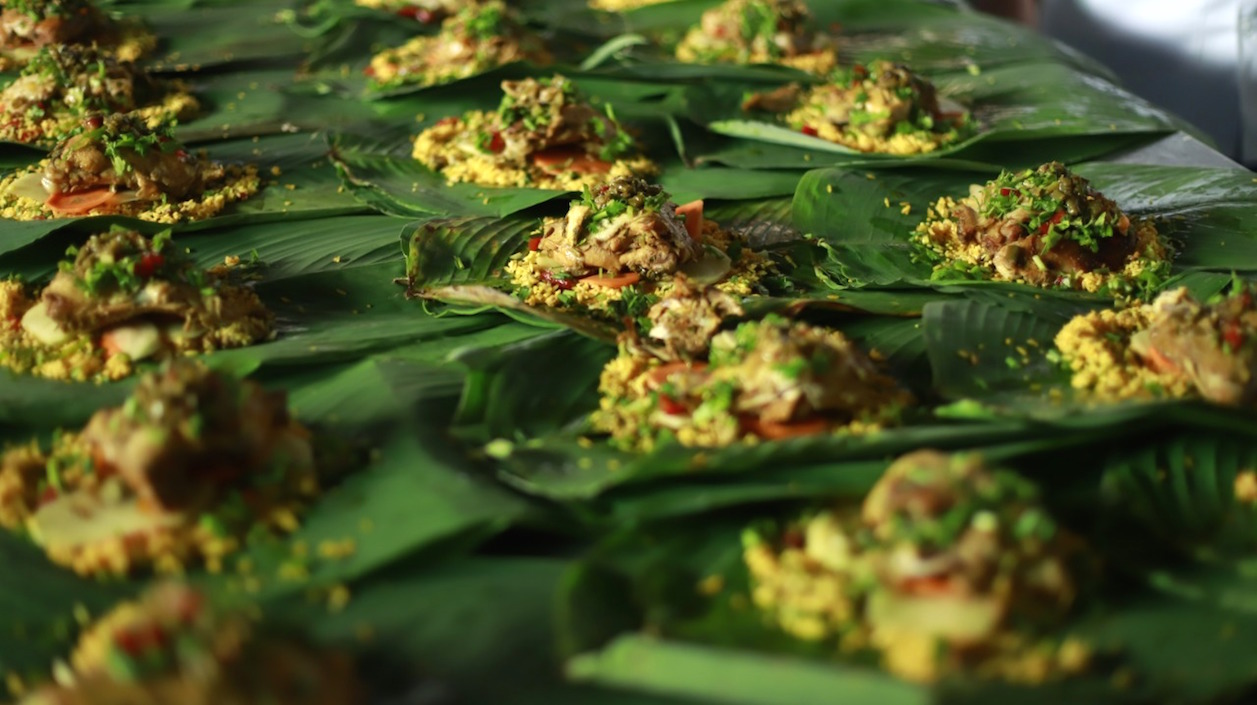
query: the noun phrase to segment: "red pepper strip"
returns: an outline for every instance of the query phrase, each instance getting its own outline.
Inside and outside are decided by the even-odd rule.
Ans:
[[[669,415],[681,415],[685,414],[689,411],[686,407],[670,397],[663,395],[659,395],[659,407],[662,412]]]
[[[142,278],[150,278],[165,262],[164,256],[159,253],[153,252],[143,254],[135,269],[135,274]]]
[[[1065,218],[1065,212],[1062,210],[1058,210],[1050,219],[1042,223],[1039,227],[1039,235],[1046,234],[1051,227],[1051,226],[1059,223]]]
[[[1229,321],[1224,325],[1222,333],[1224,341],[1231,351],[1238,351],[1244,344],[1243,334],[1237,321]]]

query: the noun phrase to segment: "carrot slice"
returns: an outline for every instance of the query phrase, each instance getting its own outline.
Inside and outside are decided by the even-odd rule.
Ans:
[[[123,351],[115,335],[115,329],[110,329],[101,333],[100,340],[100,346],[107,358],[116,356]]]
[[[581,174],[604,174],[609,172],[613,165],[609,162],[601,160],[576,147],[557,147],[534,153],[531,157],[532,163],[539,168],[552,172],[565,172],[569,171]]]
[[[638,283],[641,278],[639,274],[635,272],[629,272],[621,275],[609,277],[604,277],[595,275],[583,278],[581,281],[592,285],[615,289],[622,288]]]
[[[829,430],[831,424],[825,419],[814,419],[801,421],[779,422],[772,422],[753,417],[743,418],[742,424],[745,431],[752,434],[768,440],[779,440],[820,434]]]
[[[1146,365],[1155,372],[1166,374],[1175,374],[1181,371],[1177,364],[1154,347],[1147,348]]]
[[[677,372],[684,371],[701,372],[706,369],[706,364],[701,362],[689,363],[682,361],[673,361],[655,368],[646,374],[649,374],[647,387],[651,389],[658,387],[666,381],[668,377]]]
[[[59,214],[76,215],[86,214],[94,210],[113,205],[117,202],[117,194],[108,188],[99,188],[81,192],[69,193],[64,192],[52,194],[45,203],[48,208]]]
[[[953,592],[951,581],[947,576],[926,576],[902,580],[899,587],[902,591],[909,594],[919,596],[940,596],[949,594]]]
[[[702,198],[676,207],[676,213],[681,216],[685,216],[685,225],[690,237],[697,241],[701,241],[702,237],[704,219],[703,210],[704,203]]]

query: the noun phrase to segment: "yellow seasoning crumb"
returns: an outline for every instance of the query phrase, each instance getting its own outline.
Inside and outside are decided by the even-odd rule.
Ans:
[[[228,255],[224,257],[224,264],[229,267],[233,267],[239,265],[240,261],[240,257],[235,255]]]
[[[351,597],[348,587],[342,584],[337,584],[330,589],[327,602],[329,610],[334,613],[342,611],[347,605]]]
[[[271,166],[270,173],[274,176],[280,176],[282,173],[282,169],[277,165]]]
[[[1257,472],[1250,470],[1245,470],[1238,473],[1234,482],[1234,492],[1236,500],[1248,504],[1257,504]]]
[[[889,208],[890,208],[890,202],[888,197],[887,197],[883,199],[883,201],[884,207]]]
[[[356,542],[352,539],[344,539],[339,541],[325,540],[320,543],[318,550],[320,556],[329,559],[341,559],[349,557],[356,553]]]
[[[698,585],[698,590],[702,595],[709,596],[714,596],[723,590],[724,586],[724,580],[723,576],[717,575],[710,575],[700,581]]]
[[[10,672],[5,675],[5,684],[11,694],[15,696],[21,696],[25,691],[25,685],[20,675],[14,672]]]

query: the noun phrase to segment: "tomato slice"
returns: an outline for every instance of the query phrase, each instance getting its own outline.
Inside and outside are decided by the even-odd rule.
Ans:
[[[676,207],[676,213],[685,217],[685,226],[690,236],[696,241],[701,241],[704,221],[703,209],[704,203],[702,198]]]
[[[902,591],[909,594],[919,596],[943,596],[953,592],[950,578],[946,576],[925,576],[902,580],[899,587]]]
[[[767,440],[780,440],[821,434],[827,432],[830,428],[830,422],[825,419],[814,419],[801,421],[779,422],[772,422],[753,417],[747,417],[742,420],[743,429],[747,432]]]
[[[610,171],[612,164],[594,157],[578,147],[557,147],[533,153],[531,160],[534,165],[549,172],[575,172],[579,174],[604,174]]]
[[[585,277],[582,281],[593,285],[616,289],[630,286],[639,282],[641,278],[639,273],[634,272],[627,273],[610,277],[596,276]]]
[[[52,194],[45,203],[47,207],[58,214],[75,215],[83,215],[95,210],[115,205],[117,201],[117,194],[106,187],[71,193],[64,192]]]

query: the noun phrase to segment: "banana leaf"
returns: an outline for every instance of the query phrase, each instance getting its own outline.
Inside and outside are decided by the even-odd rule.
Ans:
[[[1031,295],[1071,306],[1100,298],[1065,291],[1045,290],[993,282],[932,278],[930,264],[920,259],[909,237],[932,201],[943,195],[963,196],[972,183],[983,183],[987,177],[976,173],[950,173],[938,169],[902,169],[863,172],[833,169],[811,171],[800,181],[793,207],[796,228],[813,235],[829,250],[828,262],[820,266],[825,276],[839,287],[876,287],[929,286],[941,289]],[[1174,248],[1173,272],[1183,275],[1252,271],[1257,265],[1257,247],[1241,225],[1253,216],[1249,200],[1257,190],[1248,171],[1231,169],[1090,163],[1073,168],[1132,216],[1149,217]]]
[[[1057,330],[1065,323],[1060,305],[1051,317],[1004,305],[997,297],[990,301],[968,299],[931,302],[925,306],[921,322],[936,392],[953,403],[939,412],[947,417],[975,419],[1020,418],[1064,428],[1093,429],[1104,427],[1127,430],[1168,428],[1226,429],[1239,435],[1251,434],[1251,420],[1246,412],[1189,400],[1131,400],[1120,402],[1101,401],[1070,387],[1069,373],[1049,357]]]
[[[352,581],[424,548],[459,537],[481,541],[521,517],[527,506],[502,490],[463,475],[455,458],[421,443],[413,430],[396,425],[415,408],[424,407],[429,419],[441,417],[431,409],[444,407],[457,389],[457,377],[413,365],[364,361],[330,374],[327,368],[311,383],[302,386],[290,398],[291,408],[302,421],[339,436],[342,443],[373,442],[372,459],[342,482],[329,488],[304,514],[300,529],[283,542],[266,538],[251,539],[244,550],[225,561],[228,567],[220,576],[195,571],[191,577],[216,595],[247,594],[251,599],[304,601],[303,592]],[[0,601],[23,619],[0,635],[0,664],[8,671],[44,673],[52,659],[66,654],[68,641],[80,627],[73,618],[76,610],[86,609],[97,615],[113,601],[138,590],[145,576],[126,581],[98,581],[80,578],[47,562],[38,550],[6,532],[0,538],[0,549],[11,569],[0,582]],[[353,552],[333,559],[319,551],[326,542],[352,543]],[[346,419],[345,410],[358,417]],[[303,544],[307,551],[293,550]]]
[[[930,688],[893,679],[863,657],[837,658],[835,646],[797,641],[771,628],[748,603],[746,571],[741,562],[740,532],[756,514],[724,512],[679,522],[664,522],[625,531],[603,543],[566,577],[561,635],[564,651],[574,654],[566,671],[575,680],[718,702],[756,704],[822,702],[835,697],[858,703],[1142,702],[1208,702],[1237,692],[1257,674],[1244,656],[1252,647],[1250,629],[1257,615],[1147,587],[1126,591],[1120,576],[1108,576],[1118,584],[1097,594],[1062,629],[1085,638],[1104,653],[1112,652],[1131,677],[1121,685],[1113,679],[1113,662],[1098,660],[1091,675],[1026,688],[954,677]],[[1165,649],[1166,640],[1194,644],[1190,655]],[[1162,568],[1145,564],[1142,576],[1155,583]],[[791,516],[796,509],[786,508],[757,516]],[[712,596],[700,594],[698,584],[716,585]],[[1231,588],[1243,585],[1246,579],[1232,577]]]
[[[220,215],[199,221],[173,225],[176,232],[188,232],[228,226],[331,216],[369,211],[350,195],[343,193],[334,169],[327,157],[327,145],[321,136],[306,134],[292,134],[215,143],[205,148],[212,159],[228,163],[252,164],[257,165],[263,188],[255,196],[227,207]],[[35,248],[53,249],[55,258],[77,237],[106,230],[113,224],[122,224],[149,234],[172,226],[149,223],[137,219],[108,216],[89,216],[80,218],[63,218],[37,221],[7,222],[0,238],[0,274],[28,267]],[[51,243],[40,242],[51,235]]]
[[[1024,441],[1030,429],[1019,420],[983,419],[981,423],[957,423],[933,419],[927,414],[909,415],[906,425],[863,437],[822,436],[719,449],[690,449],[668,443],[645,455],[620,451],[589,433],[586,418],[598,405],[597,380],[603,366],[615,354],[611,345],[562,331],[495,349],[468,350],[458,359],[470,368],[453,430],[483,457],[494,460],[500,480],[526,493],[570,501],[590,500],[614,488],[647,483],[672,482],[695,476],[735,477],[769,481],[779,469],[881,459],[918,447],[978,447]],[[901,376],[911,380],[923,362],[924,346],[914,319],[861,316],[837,326],[864,347],[884,351]],[[1079,432],[1065,427],[1034,429],[1042,437],[1064,442]]]
[[[269,60],[288,60],[292,62],[314,48],[313,42],[287,29],[280,19],[281,14],[291,9],[293,3],[288,0],[265,0],[255,3],[235,3],[189,7],[159,4],[135,6],[126,10],[140,16],[160,40],[157,54],[144,61],[149,68],[165,72],[195,72],[217,67]]]
[[[688,97],[689,117],[721,134],[791,148],[787,150],[763,150],[761,159],[747,146],[701,155],[699,159],[745,168],[813,168],[831,165],[874,165],[892,162],[925,162],[947,158],[989,164],[991,169],[1035,166],[1044,152],[1053,154],[1048,159],[1072,163],[1129,145],[1133,135],[1152,136],[1188,128],[1175,118],[1102,79],[1057,64],[1035,63],[1011,65],[971,72],[956,72],[932,77],[940,96],[970,108],[978,130],[973,136],[930,153],[908,158],[860,152],[775,124],[771,118],[745,114],[740,108],[746,91],[758,90],[748,84],[710,83],[694,87]],[[1023,154],[1024,145],[1033,149]]]
[[[411,157],[413,137],[442,119],[475,109],[494,110],[500,101],[502,75],[493,75],[427,91],[420,98],[392,99],[376,110],[392,122],[388,128],[379,127],[377,118],[347,129],[333,138],[333,157],[347,189],[369,206],[389,214],[418,217],[435,214],[505,216],[562,196],[563,191],[528,188],[496,188],[467,183],[452,184]],[[600,79],[576,79],[576,85],[594,101],[614,104],[618,117],[633,126],[669,119],[649,104],[668,92],[652,84]],[[724,175],[730,190],[720,195],[725,198],[737,198],[747,194],[785,195],[794,191],[795,180],[788,175],[764,181],[736,173]],[[644,142],[645,150],[665,166],[664,178],[681,169],[664,158],[673,150],[673,141],[656,130]],[[716,195],[715,183],[682,177],[682,185]]]
[[[876,2],[869,0],[847,0],[843,2],[809,2],[818,27],[837,36],[840,58],[844,63],[883,58],[913,63],[920,70],[933,73],[978,65],[984,68],[1013,63],[1050,60],[1065,61],[1097,73],[1105,72],[1095,63],[1023,27],[971,12],[959,12],[942,4],[903,0]],[[608,29],[659,36],[666,42],[676,42],[688,28],[697,24],[703,12],[721,3],[710,0],[675,0],[625,12],[618,18],[608,18],[601,23]]]
[[[352,598],[343,610],[331,614],[324,606],[287,601],[267,610],[278,618],[305,625],[320,641],[353,645],[369,650],[377,643],[388,651],[382,654],[410,671],[408,680],[435,679],[456,701],[473,703],[516,702],[516,691],[557,685],[559,666],[553,654],[553,596],[567,562],[551,558],[525,557],[473,557],[434,565],[424,560],[412,560],[351,586]]]

